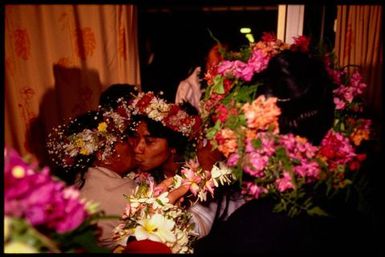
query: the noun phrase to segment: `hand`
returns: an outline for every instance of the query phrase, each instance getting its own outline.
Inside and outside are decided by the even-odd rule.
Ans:
[[[175,204],[178,200],[181,202],[183,201],[183,197],[189,190],[189,185],[185,184],[187,185],[183,185],[171,191],[168,195],[169,201],[171,204]],[[162,181],[159,185],[154,188],[154,194],[157,195],[161,194],[161,193],[166,191],[173,181],[173,178],[171,177]]]
[[[203,144],[203,140],[198,144],[197,151],[197,155],[200,166],[205,170],[206,170],[210,171],[215,163],[223,159],[223,155],[218,149],[212,150],[212,146],[208,140],[206,145]]]
[[[181,185],[181,186],[175,189],[168,194],[169,201],[172,205],[173,204],[177,201],[183,202],[184,198],[183,197],[189,190],[189,185]]]

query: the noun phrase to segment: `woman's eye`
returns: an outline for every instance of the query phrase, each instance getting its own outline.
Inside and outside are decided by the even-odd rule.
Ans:
[[[155,143],[155,139],[153,138],[146,138],[145,141],[146,144],[151,144]]]

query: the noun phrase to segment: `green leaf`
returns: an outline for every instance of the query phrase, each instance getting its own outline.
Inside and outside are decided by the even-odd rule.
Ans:
[[[222,76],[218,75],[214,78],[214,81],[213,79],[214,84],[212,88],[212,91],[215,93],[219,94],[223,94],[225,93],[223,83],[224,78]]]
[[[262,142],[260,138],[256,138],[258,139],[253,139],[251,143],[252,143],[252,146],[256,149],[261,149],[262,145]]]
[[[307,209],[307,213],[311,216],[329,216],[329,214],[325,211],[319,207],[317,206],[316,206],[312,208],[308,210]]]

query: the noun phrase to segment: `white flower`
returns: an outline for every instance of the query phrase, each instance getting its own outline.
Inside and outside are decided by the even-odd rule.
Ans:
[[[151,198],[154,210],[155,209],[160,209],[167,205],[169,202],[168,196],[168,192],[166,191],[161,194],[156,198],[154,200]]]
[[[233,177],[233,175],[231,169],[221,162],[219,162],[219,167],[215,165],[213,167],[211,171],[211,176],[213,180],[215,186],[217,187],[219,186],[218,181],[219,181],[221,185],[228,184],[231,182],[230,176],[232,179]]]
[[[167,219],[163,216],[159,214],[155,214],[149,219],[144,219],[137,222],[141,225],[135,228],[135,236],[137,240],[143,240],[148,239],[154,241],[166,243],[164,242],[173,242],[177,239],[172,231],[176,223],[172,220]]]

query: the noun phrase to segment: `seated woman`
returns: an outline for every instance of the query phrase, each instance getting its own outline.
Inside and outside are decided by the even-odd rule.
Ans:
[[[66,179],[67,183],[73,183],[80,188],[81,196],[98,204],[98,208],[104,212],[110,218],[97,221],[101,229],[101,235],[99,239],[99,245],[112,249],[117,245],[112,239],[112,230],[119,223],[119,219],[124,210],[126,203],[125,195],[130,195],[135,187],[135,183],[132,179],[124,176],[130,171],[134,170],[136,166],[133,149],[126,132],[124,128],[119,128],[118,124],[123,124],[124,118],[115,113],[111,115],[112,112],[100,112],[92,111],[78,117],[66,125],[60,126],[56,133],[52,134],[48,143],[49,152],[56,163],[56,167],[60,166],[60,172],[59,176]]]
[[[308,188],[308,193],[314,194],[316,202],[333,215],[327,216],[311,216],[303,214],[290,218],[286,212],[272,212],[277,199],[267,196],[261,199],[255,199],[248,202],[234,212],[218,229],[204,238],[196,242],[195,253],[273,253],[333,252],[367,251],[370,232],[363,216],[340,201],[333,202],[328,199],[321,199],[314,188]],[[306,138],[314,145],[319,145],[322,139],[333,125],[334,113],[334,107],[332,90],[334,85],[327,73],[324,65],[320,60],[303,53],[286,50],[281,52],[271,59],[265,72],[259,77],[264,83],[264,90],[260,91],[266,95],[279,98],[277,104],[281,110],[279,118],[279,133],[293,133]]]

